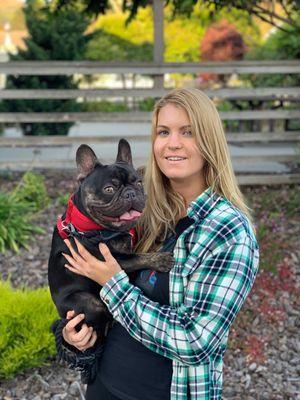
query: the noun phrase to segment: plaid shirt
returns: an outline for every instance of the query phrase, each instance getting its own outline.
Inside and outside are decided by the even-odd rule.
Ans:
[[[161,305],[148,299],[141,290],[130,283],[125,272],[121,271],[109,280],[101,290],[100,294],[113,316],[134,338],[153,351],[173,360],[173,371],[171,389],[171,400],[186,400],[190,392],[190,400],[221,400],[222,382],[222,369],[223,357],[226,347],[229,329],[248,294],[254,281],[258,266],[258,247],[254,234],[246,217],[231,203],[208,188],[189,206],[187,215],[195,221],[179,236],[174,251],[175,264],[170,273],[170,305]]]

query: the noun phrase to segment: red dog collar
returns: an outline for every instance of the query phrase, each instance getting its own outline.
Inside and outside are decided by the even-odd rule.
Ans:
[[[106,228],[96,223],[90,218],[86,216],[74,205],[73,200],[73,195],[69,199],[67,207],[66,214],[65,218],[59,217],[57,221],[57,228],[60,235],[62,239],[68,239],[69,235],[68,225],[71,224],[80,232],[84,233],[85,232],[93,230],[105,230]],[[134,228],[129,231],[129,234],[132,236],[133,246],[136,242],[136,232]]]

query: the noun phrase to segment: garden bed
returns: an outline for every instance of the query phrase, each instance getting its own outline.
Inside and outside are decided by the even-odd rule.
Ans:
[[[300,302],[299,298],[300,280],[300,220],[299,216],[300,186],[279,186],[277,187],[255,187],[242,189],[255,213],[255,220],[261,248],[261,267],[252,292],[232,328],[224,368],[224,399],[241,399],[245,400],[256,399],[277,400],[300,399],[300,341],[299,337],[300,325]],[[51,201],[46,209],[35,214],[34,219],[36,225],[44,229],[44,233],[37,233],[30,242],[28,249],[21,248],[19,254],[7,249],[6,254],[0,254],[0,276],[4,279],[9,278],[14,288],[25,286],[36,288],[47,285],[47,264],[50,248],[53,226],[58,216],[63,212],[62,195],[73,190],[74,186],[70,172],[44,172],[47,191]],[[41,399],[83,399],[84,387],[80,382],[79,375],[65,368],[54,359],[49,359],[47,365],[32,369],[18,375],[14,379],[1,381],[0,400]],[[0,176],[0,190],[11,190],[19,180],[22,174],[13,173]]]

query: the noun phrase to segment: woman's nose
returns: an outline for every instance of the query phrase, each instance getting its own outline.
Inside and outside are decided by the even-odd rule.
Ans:
[[[182,144],[180,139],[180,135],[177,133],[171,133],[168,138],[168,147],[171,148],[181,148]]]

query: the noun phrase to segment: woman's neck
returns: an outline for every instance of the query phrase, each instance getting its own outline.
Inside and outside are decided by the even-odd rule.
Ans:
[[[202,193],[207,189],[207,186],[204,181],[199,181],[197,184],[193,183],[193,185],[188,184],[184,183],[171,181],[171,186],[174,191],[182,196],[184,200],[186,208],[188,207],[190,203],[194,200]]]

